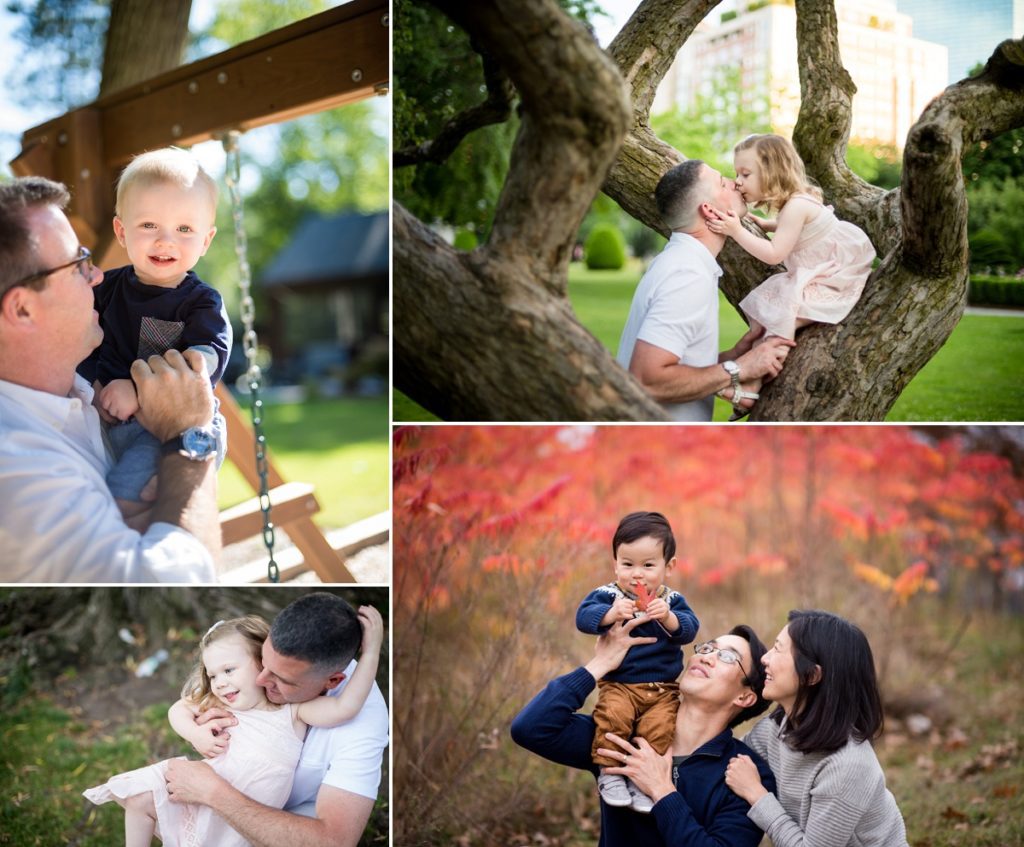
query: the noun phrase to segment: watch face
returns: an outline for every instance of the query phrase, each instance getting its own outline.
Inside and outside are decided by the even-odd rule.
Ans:
[[[187,452],[198,457],[208,455],[216,450],[216,439],[212,433],[200,428],[191,428],[182,433],[182,448]]]
[[[739,374],[739,366],[735,362],[727,361],[722,363],[726,371],[730,374]]]

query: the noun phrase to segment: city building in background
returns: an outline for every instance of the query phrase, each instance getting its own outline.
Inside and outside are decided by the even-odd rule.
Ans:
[[[740,86],[740,108],[774,131],[789,137],[796,122],[800,103],[796,34],[796,15],[792,0],[761,0],[722,14],[716,23],[707,18],[682,48],[652,108],[655,112],[677,107],[684,111],[695,107],[700,100],[713,106],[723,83]],[[851,139],[857,143],[889,145],[901,150],[908,131],[928,102],[948,85],[948,49],[944,46],[915,37],[911,17],[898,11],[895,0],[836,0],[841,58],[858,89],[853,101]]]

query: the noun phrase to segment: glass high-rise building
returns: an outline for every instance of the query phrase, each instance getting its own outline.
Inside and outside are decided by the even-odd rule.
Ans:
[[[992,54],[996,46],[1005,39],[1024,37],[1024,0],[972,0],[968,3],[958,0],[897,0],[897,10],[912,17],[914,37],[945,45],[949,51],[949,85],[965,78],[976,65],[983,64]]]

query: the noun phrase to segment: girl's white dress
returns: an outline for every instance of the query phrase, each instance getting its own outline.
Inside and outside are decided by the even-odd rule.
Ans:
[[[770,276],[738,304],[746,316],[766,327],[766,334],[794,339],[797,318],[823,323],[835,324],[844,319],[860,297],[875,257],[875,251],[865,233],[856,225],[836,218],[831,207],[820,205],[819,215],[805,225],[799,239],[784,263],[787,272]],[[804,195],[794,195],[818,203],[815,198]]]
[[[242,793],[256,801],[274,808],[282,808],[287,800],[303,743],[296,735],[292,725],[293,704],[271,711],[255,709],[233,712],[239,723],[230,729],[230,740],[227,752],[206,761],[216,772]],[[249,847],[249,843],[222,818],[207,806],[170,802],[164,776],[169,759],[161,762],[114,776],[106,783],[82,792],[96,805],[113,800],[123,805],[123,799],[151,790],[158,819],[157,832],[165,847]]]

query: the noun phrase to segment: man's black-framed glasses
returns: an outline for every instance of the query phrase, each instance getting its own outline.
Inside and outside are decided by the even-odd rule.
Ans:
[[[86,281],[92,280],[92,253],[88,248],[80,245],[78,255],[71,261],[53,268],[37,272],[26,277],[17,282],[15,286],[25,285],[29,283],[46,277],[61,270],[75,266]]]
[[[749,680],[750,678],[742,664],[741,658],[738,652],[731,648],[727,647],[719,647],[714,641],[707,641],[693,646],[695,654],[706,655],[713,653],[717,653],[718,659],[727,664],[737,664],[740,668],[745,680]]]

